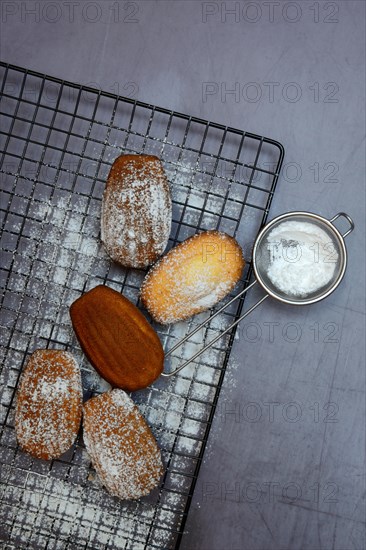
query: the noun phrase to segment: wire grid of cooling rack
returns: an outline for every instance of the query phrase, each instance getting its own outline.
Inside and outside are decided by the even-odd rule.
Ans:
[[[85,399],[108,388],[85,360],[72,331],[68,311],[71,303],[84,292],[99,284],[105,284],[119,291],[139,305],[139,290],[144,271],[125,269],[111,262],[99,241],[102,191],[113,160],[123,152],[156,154],[161,159],[172,187],[173,221],[169,248],[200,230],[219,229],[235,236],[243,247],[248,262],[238,290],[248,283],[251,271],[250,252],[256,234],[266,220],[284,155],[283,147],[273,140],[29,71],[1,63],[1,213],[2,217],[1,314],[2,374],[0,451],[1,471],[1,539],[6,549],[35,548],[43,549],[89,548],[107,549],[177,548],[180,542],[234,336],[234,330],[217,341],[214,346],[176,376],[159,380],[150,387],[132,395],[152,429],[162,451],[165,473],[159,487],[140,501],[123,502],[109,495],[100,484],[91,465],[80,434],[74,446],[59,459],[48,462],[32,459],[17,447],[14,431],[14,411],[15,393],[21,371],[31,352],[37,348],[68,349],[76,355],[81,368]],[[238,317],[244,300],[238,300],[170,357],[166,369],[174,368]],[[185,322],[165,327],[154,325],[167,350],[205,318],[208,312]]]

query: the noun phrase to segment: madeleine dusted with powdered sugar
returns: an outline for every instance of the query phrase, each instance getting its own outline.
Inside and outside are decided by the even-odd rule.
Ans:
[[[107,251],[113,260],[126,267],[139,268],[144,268],[152,264],[159,258],[166,248],[171,228],[172,210],[172,204],[169,184],[160,161],[157,157],[148,155],[121,155],[114,162],[110,171],[103,197],[102,208],[101,237]]]
[[[60,350],[39,349],[33,352],[23,373],[18,387],[15,414],[15,428],[17,440],[22,449],[35,457],[47,460],[58,458],[72,446],[77,436],[81,420],[82,410],[82,390],[80,369],[75,359],[71,353]]]
[[[141,300],[155,321],[163,324],[174,323],[188,318],[212,307],[234,289],[242,274],[245,263],[241,247],[234,238],[222,232],[211,230],[194,235],[173,248],[154,265],[145,278],[141,288]]]
[[[137,499],[147,494],[158,485],[163,469],[160,452],[154,437],[137,407],[127,394],[123,390],[115,389],[88,400],[84,405],[83,424],[85,446],[102,483],[111,494],[123,499]]]

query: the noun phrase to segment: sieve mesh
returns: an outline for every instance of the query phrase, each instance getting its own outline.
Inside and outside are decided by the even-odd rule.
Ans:
[[[346,250],[341,236],[335,228],[326,220],[315,214],[307,212],[291,212],[282,215],[275,219],[266,226],[258,237],[255,247],[255,268],[257,279],[271,295],[285,302],[295,304],[308,304],[326,297],[339,283],[344,275],[346,263]],[[290,292],[286,292],[267,275],[271,264],[271,259],[276,249],[276,256],[280,253],[284,262],[290,268],[300,265],[302,258],[307,258],[301,270],[296,270],[296,276],[300,278],[299,285],[304,278],[310,279],[313,272],[315,277],[325,272],[324,279],[330,279],[322,285],[304,295],[295,294]],[[302,227],[312,228],[313,236],[309,237],[309,242],[301,242],[301,233],[299,238],[294,232],[294,237],[283,246],[278,238],[273,239],[273,231],[288,227],[288,223],[293,224],[298,228],[300,223],[306,225]],[[315,285],[318,279],[314,279],[313,284]]]

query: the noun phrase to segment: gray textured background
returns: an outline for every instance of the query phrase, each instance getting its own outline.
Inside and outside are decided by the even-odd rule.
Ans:
[[[2,1],[1,59],[62,78],[90,85],[278,139],[284,144],[287,156],[269,217],[288,210],[307,209],[328,217],[342,210],[353,216],[357,228],[347,240],[349,264],[345,279],[337,291],[324,302],[299,309],[268,301],[240,326],[190,512],[182,548],[202,550],[360,550],[365,548],[365,371],[364,367],[365,213],[364,115],[365,97],[365,3],[361,1],[315,2],[282,2],[119,1],[32,2]]]

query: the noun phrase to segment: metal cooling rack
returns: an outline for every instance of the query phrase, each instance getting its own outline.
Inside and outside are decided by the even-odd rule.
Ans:
[[[172,186],[173,216],[170,247],[200,230],[219,229],[235,236],[244,248],[247,264],[239,290],[248,284],[251,272],[250,253],[255,236],[266,220],[284,155],[283,147],[276,141],[179,113],[75,84],[6,64],[1,64],[1,194],[2,236],[1,281],[2,287],[1,334],[2,372],[0,452],[1,470],[0,515],[1,539],[6,549],[129,549],[178,548],[180,542],[234,337],[234,330],[217,341],[214,346],[176,376],[169,379],[160,379],[152,386],[133,395],[158,440],[166,469],[161,485],[147,497],[135,502],[122,502],[108,494],[98,482],[80,436],[72,449],[59,459],[48,462],[32,459],[17,448],[14,432],[14,395],[21,371],[30,353],[38,347],[68,349],[76,355],[81,366],[85,398],[106,389],[105,384],[87,363],[72,332],[68,311],[69,305],[84,292],[101,283],[117,289],[136,303],[144,272],[123,269],[109,260],[100,244],[99,233],[102,191],[113,160],[123,152],[155,154],[161,158]],[[168,359],[173,369],[240,315],[244,300],[240,300],[195,335],[191,341]],[[154,325],[167,350],[205,318],[203,313],[187,322],[164,327]]]

